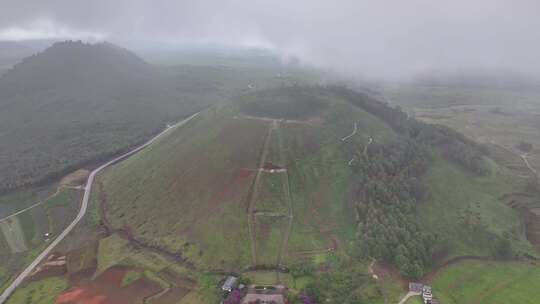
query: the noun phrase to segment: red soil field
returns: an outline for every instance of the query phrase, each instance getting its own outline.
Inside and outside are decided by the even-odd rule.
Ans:
[[[93,280],[81,280],[75,283],[67,290],[56,297],[55,304],[121,304],[142,303],[144,298],[161,291],[161,287],[157,284],[149,281],[143,278],[139,279],[125,287],[121,287],[122,278],[130,268],[124,267],[112,267]]]

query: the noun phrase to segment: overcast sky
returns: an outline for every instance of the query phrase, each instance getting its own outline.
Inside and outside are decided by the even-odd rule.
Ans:
[[[540,0],[287,0],[46,0],[0,0],[0,40],[13,40],[42,38],[77,38],[104,39],[124,43],[136,41],[151,44],[162,42],[187,42],[208,43],[238,46],[258,46],[272,48],[284,54],[297,56],[308,62],[366,75],[389,77],[402,76],[433,69],[502,68],[540,75]]]

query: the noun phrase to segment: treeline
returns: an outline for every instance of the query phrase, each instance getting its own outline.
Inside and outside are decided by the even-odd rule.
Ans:
[[[367,94],[354,91],[342,86],[332,86],[328,88],[337,95],[351,103],[376,116],[388,124],[394,131],[419,143],[425,144],[436,148],[446,158],[477,174],[483,174],[487,173],[487,167],[482,157],[488,152],[484,147],[468,139],[461,134],[445,126],[427,124],[408,117],[408,115],[399,107],[392,107],[371,97]]]
[[[328,269],[313,277],[313,279],[308,285],[303,288],[298,296],[289,298],[289,303],[299,304],[326,303],[352,304],[375,303],[379,303],[383,302],[384,296],[383,292],[367,274],[365,265],[357,263],[349,258],[332,254],[327,260]],[[308,272],[302,276],[307,276],[313,272]]]
[[[487,168],[483,157],[487,152],[483,147],[469,140],[461,134],[447,127],[423,123],[411,118],[398,107],[392,107],[376,100],[365,94],[356,92],[340,86],[333,86],[328,89],[336,95],[372,114],[387,123],[399,135],[399,140],[390,144],[371,144],[365,154],[357,155],[357,161],[352,164],[356,177],[355,202],[357,217],[358,250],[360,255],[391,263],[397,266],[403,275],[410,277],[420,277],[431,265],[432,257],[437,240],[436,235],[422,230],[419,226],[418,202],[425,200],[429,194],[421,180],[431,163],[433,153],[438,153],[447,159],[477,174],[487,174]]]
[[[391,263],[397,266],[404,275],[411,277],[420,277],[430,265],[435,239],[434,235],[422,231],[416,223],[417,202],[425,199],[428,194],[420,179],[427,169],[431,161],[431,155],[429,149],[426,145],[410,139],[405,139],[394,144],[382,145],[373,144],[368,148],[366,156],[355,163],[353,169],[358,180],[355,192],[357,220],[358,247],[360,255]]]

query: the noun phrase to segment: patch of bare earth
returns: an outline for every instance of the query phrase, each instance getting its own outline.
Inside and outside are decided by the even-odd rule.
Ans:
[[[56,296],[55,304],[103,304],[142,303],[145,298],[160,291],[162,289],[158,284],[148,280],[143,277],[124,287],[121,286],[124,275],[129,271],[128,267],[115,266],[110,268],[93,280],[88,276],[84,274],[72,277],[72,286],[67,290]]]
[[[60,182],[60,186],[74,186],[83,185],[86,181],[88,177],[90,172],[84,169],[80,169],[64,177]]]

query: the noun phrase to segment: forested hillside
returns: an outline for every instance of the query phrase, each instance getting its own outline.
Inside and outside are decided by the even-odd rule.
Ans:
[[[0,80],[0,191],[5,191],[26,185],[49,181],[81,165],[105,158],[139,142],[165,127],[166,123],[174,122],[230,95],[234,86],[241,82],[235,72],[218,68],[181,66],[173,68],[160,68],[150,65],[129,51],[108,43],[90,44],[79,42],[60,42],[41,53],[27,58],[9,70]]]
[[[470,220],[459,218],[458,222],[436,230],[426,223],[438,222],[434,215],[422,209],[439,200],[444,200],[444,208],[457,213],[463,212],[465,219],[471,217],[469,209],[461,210],[463,204],[472,204],[468,201],[462,202],[440,196],[438,188],[443,187],[450,192],[469,192],[469,187],[453,187],[455,177],[450,174],[446,176],[446,185],[436,182],[432,179],[433,171],[440,166],[443,157],[466,174],[462,178],[471,179],[471,185],[475,184],[474,179],[495,181],[501,178],[490,171],[486,148],[471,141],[461,134],[443,126],[426,124],[410,118],[398,108],[394,108],[375,100],[364,94],[351,91],[341,87],[334,87],[333,90],[351,102],[385,121],[400,135],[399,139],[391,143],[381,144],[375,143],[364,149],[358,149],[356,160],[352,165],[353,171],[357,178],[354,195],[358,225],[358,249],[362,256],[371,257],[391,263],[397,266],[404,275],[411,277],[420,277],[435,264],[434,256],[441,253],[456,252],[455,246],[462,246],[467,241],[468,252],[479,250],[485,254],[506,258],[527,253],[518,251],[509,239],[524,240],[524,231],[496,233],[484,221],[491,211],[476,215],[477,226],[470,226]],[[501,203],[497,208],[517,220],[517,215]],[[498,190],[491,193],[495,198],[497,193],[501,195],[506,187],[501,184]],[[448,213],[438,220],[447,222]],[[481,191],[491,191],[486,183]],[[463,220],[463,231],[456,226]]]

